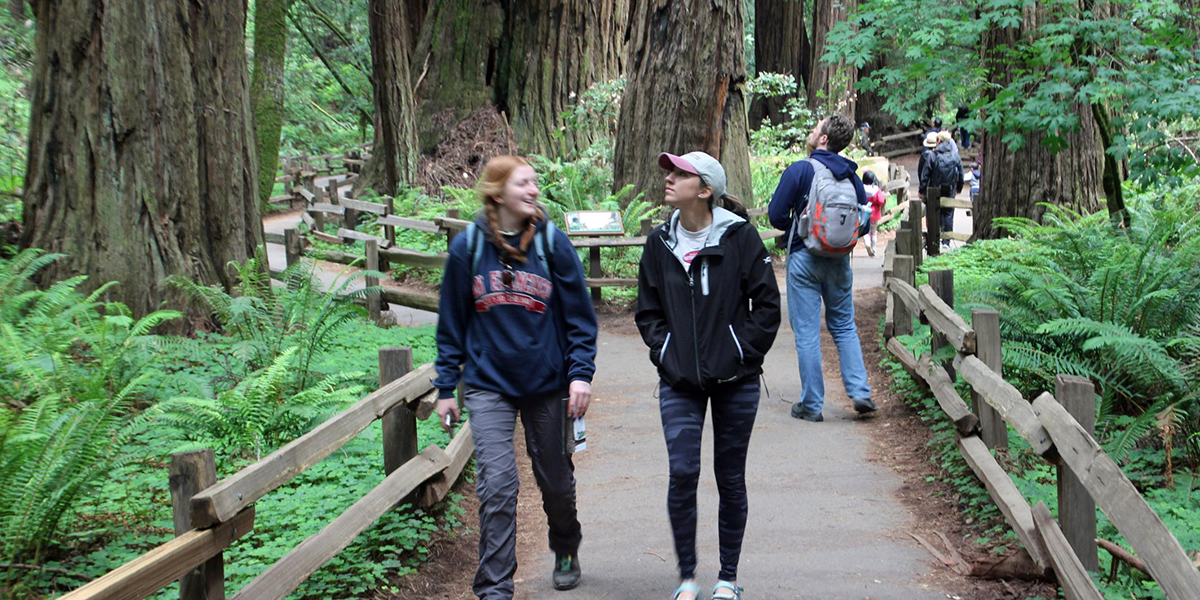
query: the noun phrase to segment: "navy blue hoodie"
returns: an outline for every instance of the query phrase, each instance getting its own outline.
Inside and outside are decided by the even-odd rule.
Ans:
[[[514,274],[512,286],[503,286],[504,268],[485,217],[475,223],[484,236],[478,268],[473,272],[466,234],[457,236],[450,247],[440,294],[435,387],[439,389],[439,399],[452,397],[460,378],[469,386],[518,398],[566,391],[571,381],[590,382],[595,370],[597,322],[578,256],[566,235],[556,228],[553,254],[547,258],[553,276],[545,272],[531,240],[526,262],[510,261]],[[543,219],[536,236],[545,234],[546,223]],[[508,242],[516,248],[515,237]]]
[[[789,166],[782,175],[768,208],[769,220],[773,227],[788,233],[792,225],[792,214],[801,214],[806,208],[815,170],[807,160],[800,160]],[[818,149],[811,154],[810,158],[817,160],[830,169],[836,179],[841,180],[851,177],[855,188],[858,203],[865,206],[868,202],[864,187],[856,172],[858,167],[856,163],[836,153]],[[803,247],[804,241],[798,234],[794,239],[789,252]]]

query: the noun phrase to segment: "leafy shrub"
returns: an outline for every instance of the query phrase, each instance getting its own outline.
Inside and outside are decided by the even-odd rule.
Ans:
[[[297,390],[302,390],[316,380],[311,370],[312,363],[324,351],[327,340],[352,319],[366,317],[366,310],[354,304],[374,288],[350,289],[353,283],[368,276],[383,277],[382,273],[364,270],[352,273],[345,269],[330,283],[326,292],[318,288],[322,283],[312,264],[306,261],[292,265],[280,275],[286,290],[285,294],[274,290],[262,256],[249,259],[244,265],[230,263],[237,273],[237,284],[232,294],[217,286],[204,286],[186,277],[172,276],[168,282],[209,310],[227,334],[241,341],[233,349],[244,368],[243,375],[265,368],[291,347],[298,347],[295,368],[289,371]]]
[[[1200,216],[1190,207],[1161,205],[1156,194],[1145,194],[1128,203],[1133,225],[1127,230],[1113,229],[1105,213],[1083,216],[1050,206],[1041,225],[1025,219],[1000,219],[1001,223],[1016,239],[979,242],[942,258],[925,262],[926,270],[955,266],[956,290],[965,301],[958,306],[964,314],[973,306],[990,306],[1000,310],[1006,373],[1022,382],[1028,395],[1052,387],[1054,376],[1060,372],[1088,377],[1098,384],[1100,399],[1097,430],[1113,456],[1119,460],[1152,430],[1160,430],[1164,441],[1178,435],[1192,465],[1200,464],[1200,452],[1195,434],[1200,428],[1200,399],[1197,360],[1200,350],[1197,336],[1200,304]]]
[[[359,377],[359,373],[346,373],[327,377],[314,386],[289,395],[289,373],[294,369],[297,347],[291,347],[280,354],[269,367],[244,379],[231,389],[214,393],[206,389],[201,397],[175,397],[158,404],[155,410],[158,420],[172,427],[180,439],[186,439],[192,442],[171,451],[176,452],[205,448],[217,448],[234,457],[260,459],[265,448],[272,448],[301,435],[337,410],[358,400],[364,394],[365,386],[345,384]]]

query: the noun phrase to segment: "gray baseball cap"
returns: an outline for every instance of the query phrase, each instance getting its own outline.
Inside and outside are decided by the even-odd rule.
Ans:
[[[719,199],[726,194],[726,177],[724,169],[717,159],[704,152],[698,151],[693,151],[682,156],[678,156],[664,152],[659,155],[657,161],[660,167],[667,170],[678,168],[686,172],[695,174],[701,177],[702,181],[713,189],[713,198]]]

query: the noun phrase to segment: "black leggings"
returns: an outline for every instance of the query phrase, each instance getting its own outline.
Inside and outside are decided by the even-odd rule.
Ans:
[[[697,487],[699,479],[702,430],[709,399],[712,403],[714,438],[714,471],[720,498],[718,523],[721,579],[731,581],[736,579],[748,508],[745,477],[747,451],[759,401],[759,382],[751,380],[721,386],[706,393],[696,393],[674,389],[664,381],[660,383],[660,406],[670,465],[670,472],[667,505],[673,533],[681,579],[693,579],[696,567]]]

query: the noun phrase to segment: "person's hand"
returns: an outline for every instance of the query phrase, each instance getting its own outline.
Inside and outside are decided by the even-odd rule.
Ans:
[[[588,409],[592,398],[592,391],[590,383],[583,381],[573,381],[570,385],[569,392],[568,415],[576,418],[584,416]]]
[[[453,429],[452,424],[460,420],[460,414],[456,399],[452,397],[438,400],[435,409],[444,430],[451,434],[453,433]],[[451,415],[450,420],[446,420],[448,415]]]

